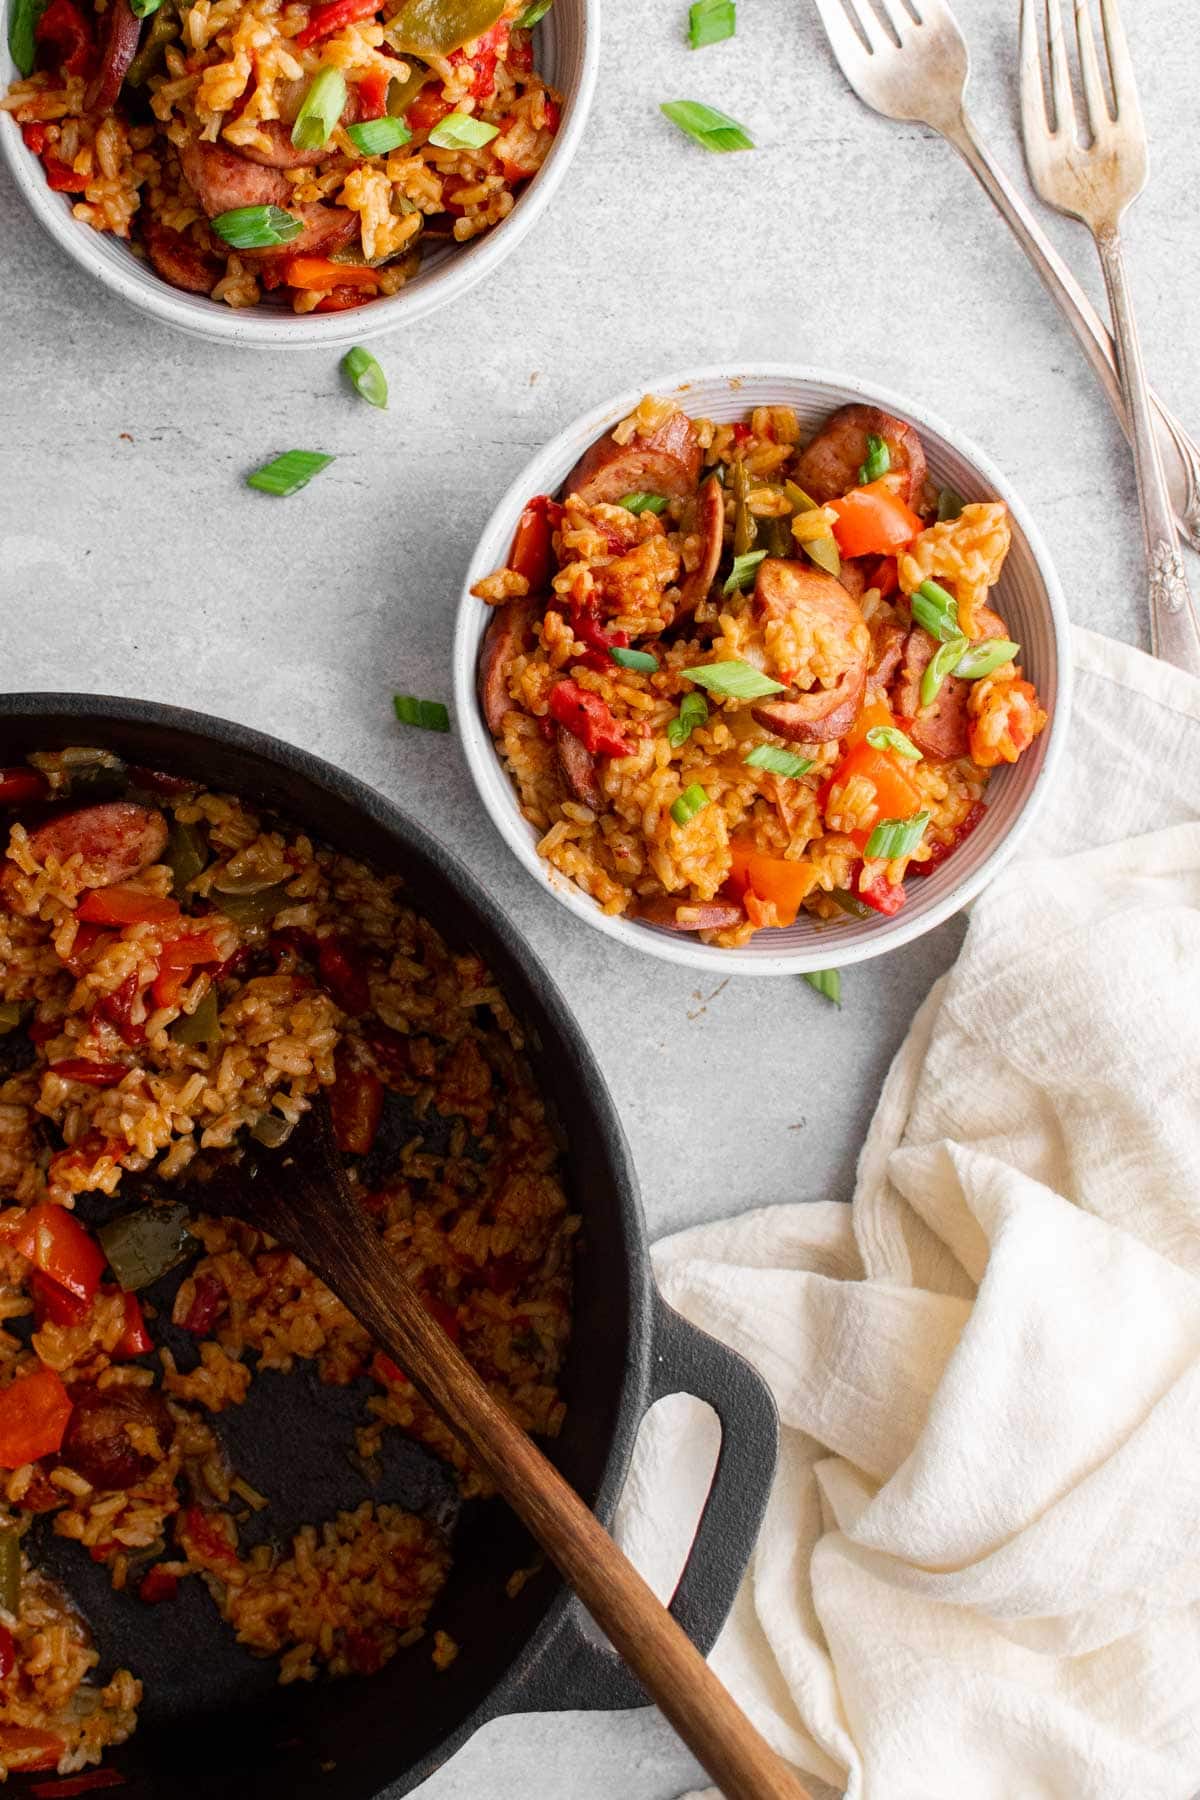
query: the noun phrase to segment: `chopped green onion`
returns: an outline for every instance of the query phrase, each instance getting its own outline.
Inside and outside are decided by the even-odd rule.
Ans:
[[[543,19],[553,4],[553,0],[533,0],[533,4],[526,8],[515,23],[517,28],[526,29],[531,29]]]
[[[347,91],[345,79],[340,69],[324,66],[312,81],[297,113],[291,132],[291,142],[295,147],[307,150],[320,149],[326,144],[346,105]]]
[[[21,1560],[20,1537],[15,1527],[9,1524],[0,1533],[0,1606],[12,1616],[19,1612],[21,1579]]]
[[[762,768],[782,777],[796,778],[809,771],[813,766],[812,760],[774,745],[760,743],[747,753],[743,759],[747,766]]]
[[[17,1028],[21,1022],[23,1009],[19,1003],[10,1001],[0,1003],[0,1036],[5,1036]]]
[[[643,491],[638,491],[623,496],[616,504],[636,515],[647,511],[657,515],[664,511],[668,503],[665,496]]]
[[[754,149],[754,142],[739,123],[727,115],[702,103],[688,100],[662,102],[660,108],[664,115],[703,148],[711,152],[724,153]]]
[[[785,691],[783,684],[776,682],[751,665],[741,660],[729,660],[684,669],[680,672],[697,684],[720,696],[742,699],[754,699]]]
[[[916,761],[922,759],[922,753],[912,741],[898,728],[891,726],[881,726],[869,729],[866,735],[866,741],[874,748],[882,750],[891,750],[905,759]]]
[[[96,1235],[119,1285],[125,1292],[132,1292],[149,1285],[201,1247],[187,1228],[189,1213],[185,1205],[173,1203],[148,1205],[112,1218],[97,1228]]]
[[[864,853],[867,859],[892,860],[909,855],[920,843],[931,816],[927,810],[922,810],[906,820],[889,819],[881,821],[876,825],[869,838]]]
[[[342,366],[355,389],[370,404],[380,409],[386,409],[388,397],[387,381],[381,366],[373,355],[362,346],[355,346],[342,358]]]
[[[836,1005],[841,1006],[841,979],[839,970],[825,970],[823,971],[805,972],[804,979],[819,993]]]
[[[210,1044],[218,1042],[221,1036],[218,1018],[218,1005],[215,991],[210,987],[192,1014],[180,1013],[169,1028],[169,1034],[173,1041],[184,1044]]]
[[[934,637],[944,643],[963,635],[958,620],[957,602],[945,589],[932,580],[925,580],[911,595],[913,618]]]
[[[443,702],[395,694],[393,703],[396,716],[400,722],[423,729],[447,734],[451,729],[448,709]]]
[[[955,675],[968,680],[978,680],[993,673],[999,667],[1019,654],[1020,645],[1008,639],[994,639],[972,644],[954,668]]]
[[[723,588],[723,593],[729,595],[746,587],[749,578],[767,556],[766,549],[750,551],[735,556],[731,570]]]
[[[674,802],[670,810],[672,818],[678,826],[684,827],[702,810],[710,803],[710,798],[702,785],[694,783],[687,786]]]
[[[922,676],[920,695],[921,705],[926,708],[933,703],[945,679],[968,649],[969,641],[965,636],[959,635],[940,645],[929,662]]]
[[[681,698],[679,714],[668,722],[666,729],[669,742],[673,748],[679,748],[685,743],[695,728],[708,722],[708,707],[703,695],[690,691]]]
[[[303,489],[315,475],[332,463],[334,456],[293,449],[274,459],[247,477],[247,485],[260,491],[279,497],[287,497]]]
[[[937,506],[937,521],[942,522],[954,520],[961,515],[965,503],[959,494],[951,488],[944,487],[939,490]]]
[[[858,472],[858,483],[862,485],[877,480],[889,471],[891,464],[890,450],[885,440],[876,434],[867,434],[867,455]]]
[[[357,149],[365,156],[372,156],[386,153],[411,141],[412,132],[401,118],[388,116],[372,119],[347,126],[347,134]]]
[[[12,0],[9,22],[8,39],[9,49],[14,63],[22,76],[28,77],[33,71],[36,53],[35,29],[47,4],[47,0]]]
[[[733,37],[736,30],[736,11],[735,0],[694,0],[689,9],[689,42],[693,50]]]
[[[429,143],[437,147],[451,149],[472,149],[484,146],[498,135],[498,127],[477,119],[470,115],[456,112],[448,115],[439,122],[429,134]]]
[[[143,19],[157,12],[163,0],[130,0],[130,9],[136,18]]]
[[[285,244],[299,235],[303,228],[302,222],[292,214],[274,205],[252,205],[232,209],[218,215],[210,221],[213,230],[233,248],[239,250],[269,248]]]
[[[610,648],[610,655],[613,661],[622,667],[646,673],[657,671],[659,667],[658,659],[650,653],[618,646]]]

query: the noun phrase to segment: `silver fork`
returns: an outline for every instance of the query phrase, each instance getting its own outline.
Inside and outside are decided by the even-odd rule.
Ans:
[[[1116,353],[1110,331],[976,132],[963,100],[969,77],[969,50],[946,0],[877,0],[895,35],[886,31],[867,0],[814,0],[833,51],[850,86],[865,104],[887,117],[924,123],[946,138],[962,156],[1017,237],[1077,337],[1130,441],[1133,437],[1117,371]],[[1192,545],[1200,551],[1200,449],[1161,401],[1151,394],[1160,451],[1179,525]]]
[[[1039,33],[1032,0],[1021,0],[1021,116],[1026,157],[1032,181],[1042,200],[1086,224],[1097,245],[1115,329],[1119,369],[1132,431],[1132,447],[1149,571],[1151,620],[1155,653],[1200,676],[1200,634],[1184,572],[1156,441],[1150,400],[1119,232],[1120,219],[1147,182],[1147,147],[1132,65],[1116,0],[1099,0],[1114,113],[1108,107],[1088,0],[1074,0],[1079,65],[1090,143],[1080,143],[1060,0],[1045,0],[1053,124],[1047,116]]]

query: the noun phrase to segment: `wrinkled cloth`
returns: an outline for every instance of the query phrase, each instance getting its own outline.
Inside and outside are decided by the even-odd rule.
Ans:
[[[771,1386],[782,1422],[779,1470],[750,1570],[711,1662],[761,1729],[818,1794],[875,1800],[1188,1800],[1200,1787],[1200,822],[1200,683],[1125,646],[1076,632],[1076,695],[1064,766],[1022,854],[975,903],[960,958],[925,1001],[890,1071],[860,1159],[852,1207],[831,1200],[773,1207],[682,1233],[655,1246],[656,1276],[673,1306],[752,1360]],[[680,1561],[674,1515],[705,1485],[713,1451],[695,1401],[677,1396],[649,1416],[621,1510],[619,1537],[667,1592]]]

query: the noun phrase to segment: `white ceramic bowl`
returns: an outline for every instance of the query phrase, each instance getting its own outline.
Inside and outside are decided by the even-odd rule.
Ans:
[[[192,335],[238,345],[276,349],[292,345],[331,347],[359,343],[417,320],[464,294],[513,252],[546,207],[562,181],[586,124],[595,84],[599,50],[599,0],[557,0],[534,34],[539,69],[563,97],[562,121],[551,152],[508,216],[497,228],[464,246],[443,246],[424,260],[418,274],[396,294],[341,313],[297,315],[267,306],[239,309],[173,288],[119,238],[94,231],[71,216],[72,197],[49,189],[40,162],[25,146],[13,118],[0,114],[0,150],[20,194],[46,231],[79,266],[110,290],[155,318]],[[13,0],[0,0],[0,84],[4,89],[18,75],[7,50],[7,14]]]
[[[960,433],[899,395],[853,380],[801,367],[764,365],[735,374],[705,369],[648,380],[575,421],[534,456],[497,506],[484,531],[465,578],[454,645],[454,685],[457,725],[472,774],[492,821],[530,874],[576,916],[627,946],[709,973],[785,975],[849,965],[891,950],[931,930],[974,898],[1017,849],[1059,759],[1067,730],[1071,680],[1067,611],[1045,545],[1023,505],[991,462]],[[972,500],[1004,500],[1012,515],[1012,544],[997,591],[996,605],[1022,649],[1021,662],[1050,715],[1050,723],[1018,763],[995,772],[989,785],[987,817],[934,874],[908,883],[907,905],[894,917],[824,923],[805,916],[787,930],[764,930],[739,950],[726,950],[636,920],[604,913],[592,899],[537,855],[538,833],[520,814],[516,795],[478,707],[475,669],[491,609],[470,595],[470,586],[505,562],[521,509],[532,494],[555,493],[583,451],[629,412],[644,392],[677,398],[685,411],[722,422],[744,417],[755,405],[790,405],[810,432],[842,403],[864,401],[911,420],[920,432],[932,479]]]

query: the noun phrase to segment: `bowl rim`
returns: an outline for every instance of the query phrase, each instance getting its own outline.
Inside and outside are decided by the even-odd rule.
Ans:
[[[235,309],[201,296],[185,296],[160,277],[152,286],[143,285],[121,259],[113,259],[93,240],[100,236],[75,219],[63,196],[48,189],[35,156],[25,148],[16,119],[0,114],[0,153],[21,198],[43,229],[85,274],[141,312],[192,337],[254,349],[337,347],[363,342],[422,319],[476,287],[514,251],[542,215],[563,182],[587,124],[597,82],[600,44],[600,0],[578,0],[580,48],[574,97],[565,108],[550,154],[509,215],[491,230],[456,251],[428,274],[427,281],[342,313],[289,315],[256,307]],[[6,30],[0,37],[0,71],[5,89],[19,74],[9,54]],[[5,22],[15,0],[0,0],[0,22]],[[194,304],[205,299],[207,311]]]
[[[924,405],[918,405],[888,386],[814,365],[755,360],[730,368],[709,364],[654,375],[575,418],[529,459],[498,501],[481,531],[463,580],[453,641],[453,692],[462,749],[475,787],[493,824],[522,865],[554,899],[587,924],[620,943],[681,967],[768,978],[841,968],[869,960],[920,938],[966,907],[1012,858],[1028,831],[1061,764],[1070,716],[1073,682],[1070,621],[1058,576],[1041,533],[1025,504],[996,464],[971,438]],[[820,384],[840,390],[846,398],[879,405],[943,439],[1002,498],[1027,543],[1049,615],[1056,699],[1046,731],[1041,765],[1015,819],[981,865],[920,916],[883,918],[872,936],[840,948],[832,931],[808,949],[754,953],[699,944],[684,935],[652,930],[625,916],[603,913],[593,899],[538,856],[531,828],[519,813],[510,778],[502,768],[478,706],[475,671],[488,607],[470,594],[471,586],[494,568],[494,560],[482,552],[486,540],[512,530],[531,492],[555,491],[586,447],[634,408],[646,393],[680,397],[690,389],[717,386],[730,390],[764,378],[806,388]],[[484,772],[490,768],[504,776],[502,788]]]

